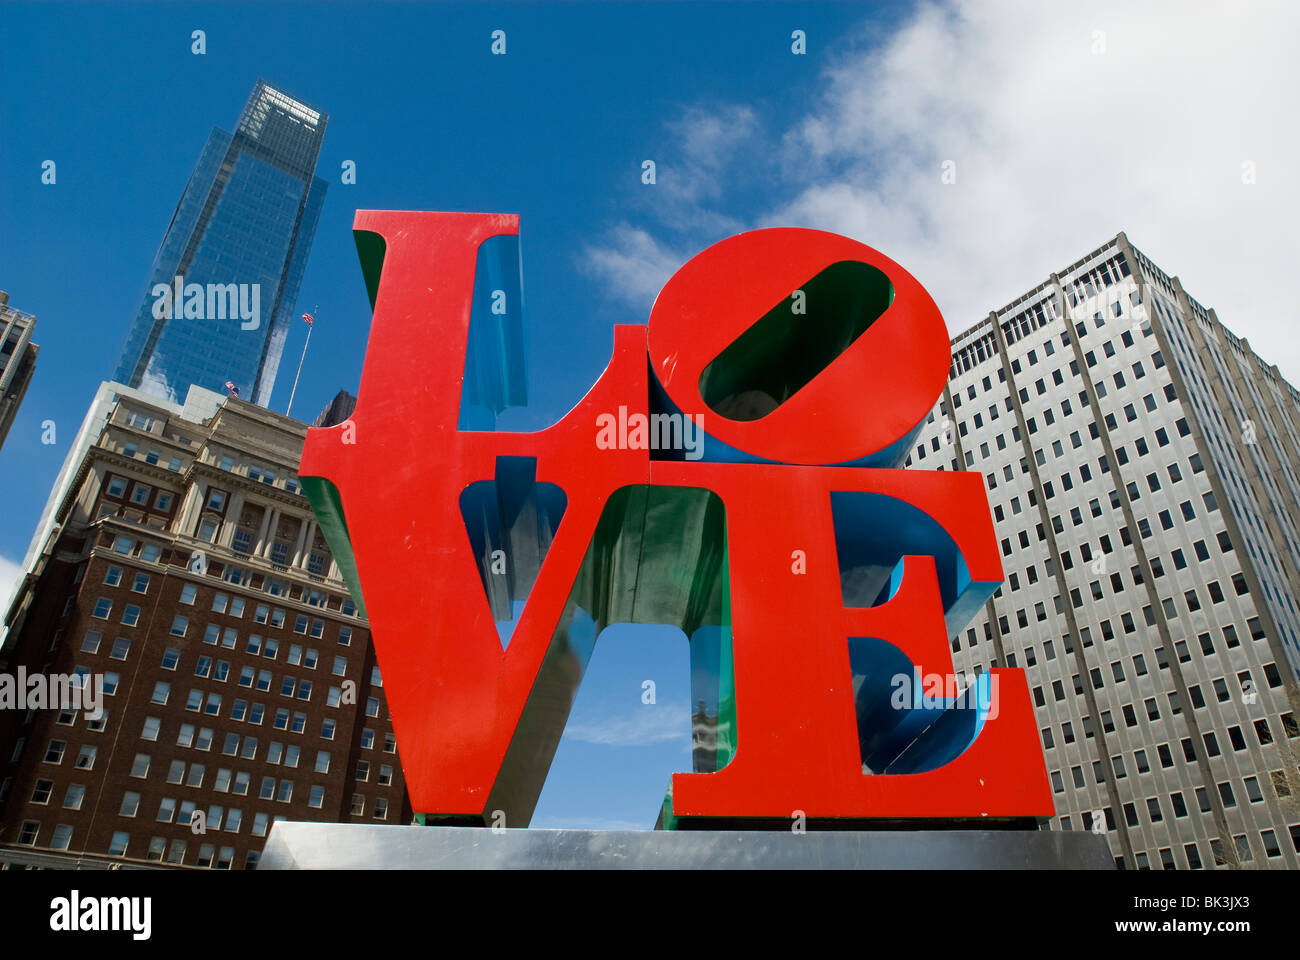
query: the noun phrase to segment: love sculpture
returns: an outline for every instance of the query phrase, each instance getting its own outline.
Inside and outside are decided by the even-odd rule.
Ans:
[[[897,470],[945,384],[951,356],[944,321],[926,290],[892,259],[845,237],[808,229],[766,229],[733,236],[692,258],[663,287],[646,326],[616,325],[611,362],[581,402],[554,426],[536,433],[497,432],[494,414],[523,400],[517,216],[457,213],[358,211],[353,227],[374,314],[356,410],[342,425],[309,430],[300,467],[303,485],[356,600],[369,617],[413,807],[427,823],[528,824],[600,630],[617,621],[676,625],[689,640],[694,730],[693,772],[673,775],[660,826],[811,824],[1043,817],[1054,810],[1023,671],[1009,668],[982,673],[971,691],[900,690],[900,679],[952,676],[950,639],[997,589],[1003,572],[981,476],[972,472]]]

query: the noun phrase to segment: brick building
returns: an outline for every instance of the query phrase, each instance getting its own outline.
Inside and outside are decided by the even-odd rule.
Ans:
[[[155,864],[240,869],[255,866],[271,822],[275,819],[410,823],[411,812],[367,623],[357,612],[295,476],[306,425],[252,404],[193,386],[182,406],[110,382],[100,388],[45,509],[4,623],[0,673],[80,674],[103,687],[103,715],[71,709],[0,709],[0,862],[54,866]]]

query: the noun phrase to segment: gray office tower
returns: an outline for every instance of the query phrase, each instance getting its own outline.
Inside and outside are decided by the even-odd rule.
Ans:
[[[328,116],[259,79],[232,135],[214,128],[184,191],[156,256],[141,306],[131,325],[113,380],[175,402],[183,401],[191,384],[223,393],[233,383],[242,399],[268,405],[326,190],[326,182],[313,176]]]
[[[1049,829],[1105,831],[1118,865],[1131,869],[1300,867],[1300,728],[1300,618],[1295,599],[1300,590],[1300,393],[1169,276],[1120,235],[952,340],[950,380],[906,464],[913,469],[967,469],[984,475],[1006,579],[980,616],[951,641],[956,672],[1007,666],[1026,669],[1057,808]]]
[[[33,375],[39,345],[31,342],[37,318],[9,306],[7,292],[0,289],[0,447],[4,443]]]

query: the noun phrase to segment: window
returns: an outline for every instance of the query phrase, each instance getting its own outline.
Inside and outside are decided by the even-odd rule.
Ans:
[[[66,809],[79,810],[84,802],[85,792],[85,786],[81,784],[68,784],[65,792],[62,807]]]
[[[167,848],[166,861],[170,863],[179,864],[183,863],[187,848],[187,843],[183,840],[172,840]]]
[[[172,798],[162,798],[158,810],[156,817],[156,821],[169,823],[173,820],[176,808],[176,801]]]
[[[156,704],[164,705],[168,702],[170,690],[170,684],[162,681],[157,681],[152,692],[151,701]],[[148,723],[146,720],[146,728]]]
[[[112,835],[108,851],[110,856],[125,856],[129,843],[129,833],[120,831],[116,831]]]
[[[1147,798],[1148,817],[1152,823],[1162,822],[1163,818],[1158,798]]]
[[[51,740],[48,745],[47,749],[43,762],[47,763],[56,764],[61,763],[66,747],[66,741]]]
[[[55,832],[49,841],[49,845],[53,849],[67,849],[72,844],[73,834],[73,828],[66,823],[60,823],[60,825],[55,827]]]

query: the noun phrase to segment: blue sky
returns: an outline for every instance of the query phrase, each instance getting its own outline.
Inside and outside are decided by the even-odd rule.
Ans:
[[[1279,283],[1298,244],[1294,168],[1296,97],[1286,40],[1297,28],[1294,8],[1262,2],[1225,21],[1210,4],[1002,4],[508,4],[5,5],[0,107],[6,142],[0,161],[0,284],[16,307],[39,316],[37,374],[0,457],[0,575],[21,559],[56,472],[98,383],[110,376],[165,226],[212,126],[230,130],[259,75],[330,114],[317,174],[331,182],[298,304],[318,317],[294,412],[309,419],[341,388],[356,390],[367,336],[368,306],[349,228],[358,207],[520,213],[532,405],[504,422],[528,430],[555,421],[582,395],[608,360],[613,323],[643,323],[658,287],[688,256],[738,230],[781,223],[835,230],[877,247],[908,267],[935,296],[953,332],[965,328],[1122,230],[1294,381],[1300,370],[1300,344],[1288,333],[1293,306]],[[651,825],[670,772],[689,767],[685,641],[668,632],[624,629],[607,634],[582,690],[534,825]],[[306,328],[294,324],[271,406],[283,412]],[[492,30],[506,30],[507,55],[490,54]],[[656,679],[657,704],[641,704],[641,682]],[[807,55],[791,54],[791,31],[806,31]],[[57,184],[41,185],[41,163],[57,162]],[[206,54],[190,53],[192,30],[206,31]],[[340,183],[342,161],[356,162],[357,184]],[[58,443],[41,444],[42,421],[55,421]],[[643,160],[656,161],[657,184],[641,183]],[[956,184],[940,180],[943,163],[955,163]]]

